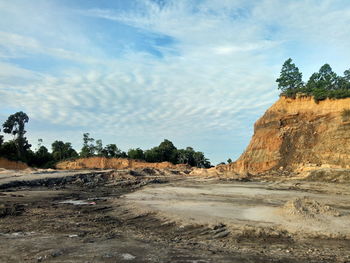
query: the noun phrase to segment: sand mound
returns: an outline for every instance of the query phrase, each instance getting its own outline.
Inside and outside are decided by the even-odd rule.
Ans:
[[[306,218],[314,218],[322,216],[331,216],[335,217],[340,216],[340,213],[335,209],[327,205],[322,204],[318,202],[307,197],[302,197],[304,198],[297,198],[293,200],[288,201],[283,207],[284,213],[290,215]]]
[[[350,169],[341,169],[329,168],[325,168],[323,169],[311,170],[305,178],[305,180],[312,181],[332,182],[339,183],[350,183]]]

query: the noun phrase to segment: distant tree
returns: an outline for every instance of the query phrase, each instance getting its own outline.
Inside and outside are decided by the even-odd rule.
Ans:
[[[0,156],[2,156],[10,160],[14,160],[15,161],[19,160],[18,155],[17,145],[16,144],[14,140],[9,140],[11,141],[4,142],[1,147],[0,150]]]
[[[172,142],[166,139],[162,142],[161,142],[159,146],[158,145],[159,160],[157,160],[161,162],[166,161],[174,163],[178,162],[177,161],[177,149]]]
[[[103,140],[99,139],[97,141],[96,139],[95,151],[98,156],[103,156],[104,151],[102,150],[104,149],[103,146],[102,141]]]
[[[59,161],[70,158],[74,158],[78,157],[78,156],[77,152],[73,149],[71,143],[67,142],[67,143],[62,142],[64,141],[57,141],[57,140],[53,143],[52,144],[52,155],[54,159],[54,160]]]
[[[3,130],[5,133],[12,134],[14,137],[14,142],[16,146],[18,159],[23,161],[25,157],[25,153],[31,146],[28,142],[27,138],[24,136],[26,132],[25,129],[25,124],[29,122],[29,118],[26,113],[25,113],[21,111],[14,114],[10,115],[3,125]]]
[[[348,82],[350,82],[350,69],[349,69],[345,71],[344,74],[344,79]]]
[[[159,162],[160,158],[161,160],[160,154],[158,150],[158,147],[155,147],[145,151],[144,153],[145,159],[148,162]]]
[[[36,149],[38,149],[42,146],[43,140],[44,139],[39,138],[38,141],[38,146],[37,144],[38,148]]]
[[[343,76],[342,81],[341,88],[345,90],[350,90],[350,69],[346,70],[344,73],[344,78]]]
[[[187,164],[191,166],[195,166],[196,165],[194,157],[195,152],[193,148],[191,147],[186,147],[186,149],[182,149],[178,150],[178,163],[180,163]]]
[[[298,90],[299,89],[303,87],[302,74],[292,61],[291,57],[284,62],[284,63],[281,70],[280,76],[276,81],[278,84],[278,88],[286,95],[294,95]]]
[[[194,162],[194,166],[201,168],[209,168],[211,166],[209,161],[205,157],[203,153],[201,152],[195,152],[193,155]]]
[[[189,151],[185,149],[179,149],[177,154],[178,158],[177,162],[181,164],[190,164],[192,159],[193,154]],[[191,149],[193,150],[192,147]],[[190,148],[189,146],[188,148]]]
[[[202,168],[209,168],[211,165],[209,161],[204,155],[202,152],[196,152],[192,147],[188,147],[185,149],[181,149],[177,151],[177,162],[183,164],[187,164],[191,166],[194,166]]]
[[[91,138],[89,133],[84,133],[83,136],[83,146],[81,150],[80,155],[82,157],[90,157],[94,156],[96,149],[94,143],[95,140],[92,138]]]
[[[232,159],[230,157],[227,161],[228,164],[232,163]]]
[[[0,135],[0,149],[4,141],[3,136],[4,135]],[[1,128],[0,130],[1,132]],[[1,152],[0,151],[0,153],[1,153]]]
[[[110,144],[106,145],[102,151],[102,154],[104,157],[111,158],[121,157],[121,150],[115,145],[117,144]]]
[[[144,160],[145,158],[145,156],[143,150],[139,148],[135,148],[137,149],[129,149],[128,154],[127,152],[128,158],[133,159],[140,160]]]
[[[124,151],[123,151],[119,154],[121,155],[117,157],[123,158],[127,158],[127,153]]]
[[[40,146],[34,155],[34,165],[38,167],[47,168],[52,167],[54,159],[53,156],[48,150],[45,146]]]

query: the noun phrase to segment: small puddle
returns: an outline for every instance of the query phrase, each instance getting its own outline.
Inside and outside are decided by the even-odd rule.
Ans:
[[[66,200],[64,201],[58,202],[61,204],[65,204],[80,205],[91,205],[96,203],[84,200]]]
[[[132,260],[136,258],[136,257],[128,253],[125,253],[121,254],[121,255],[124,260]]]

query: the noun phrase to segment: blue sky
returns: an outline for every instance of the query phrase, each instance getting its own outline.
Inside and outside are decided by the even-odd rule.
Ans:
[[[253,124],[278,97],[276,81],[283,62],[290,56],[303,72],[305,80],[324,63],[329,63],[339,75],[350,67],[350,1],[328,0],[259,0],[254,1],[232,0],[205,1],[127,0],[106,1],[78,0],[38,0],[34,1],[0,0],[0,118],[1,124],[8,115],[20,110],[29,114],[28,137],[34,146],[40,137],[48,147],[56,139],[72,142],[77,149],[81,147],[82,133],[88,132],[96,139],[102,139],[104,144],[115,143],[123,150],[138,147],[146,149],[159,144],[165,138],[171,140],[179,148],[190,146],[205,153],[214,164],[229,158],[236,159],[245,149],[253,132]]]

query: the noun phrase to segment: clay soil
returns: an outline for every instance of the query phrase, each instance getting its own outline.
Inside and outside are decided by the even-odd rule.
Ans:
[[[46,171],[25,175],[3,171],[0,175],[0,262],[265,262],[350,262],[349,216],[350,212],[350,194],[348,185],[290,181],[281,182],[250,182],[222,181],[217,179],[189,178],[176,172],[146,169],[138,171],[122,170],[66,172]]]

